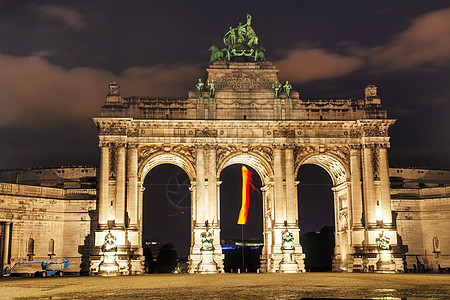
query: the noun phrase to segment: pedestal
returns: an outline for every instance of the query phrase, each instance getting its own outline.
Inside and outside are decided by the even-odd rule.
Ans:
[[[105,252],[103,255],[103,260],[100,264],[99,266],[99,270],[98,274],[102,276],[115,276],[119,275],[119,265],[116,260],[116,252]]]
[[[295,250],[293,249],[288,250],[284,249],[282,249],[283,258],[282,259],[280,263],[280,273],[298,273],[298,265],[296,261],[292,258],[292,256]]]
[[[198,266],[198,271],[196,271],[200,274],[214,274],[218,273],[217,264],[214,260],[214,250],[201,250],[201,256],[202,258]]]
[[[377,263],[376,264],[376,273],[395,273],[396,269],[396,265],[392,258],[393,258],[392,251],[390,250],[379,250],[379,257],[380,257]]]

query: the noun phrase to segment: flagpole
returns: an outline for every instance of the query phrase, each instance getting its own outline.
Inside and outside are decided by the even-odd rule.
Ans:
[[[243,274],[245,271],[245,262],[244,245],[244,226],[242,223],[241,227],[242,247],[241,245],[242,249],[242,266],[243,272],[242,270]]]

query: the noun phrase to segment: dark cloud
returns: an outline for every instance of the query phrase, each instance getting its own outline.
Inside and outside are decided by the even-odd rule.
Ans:
[[[429,64],[437,66],[442,66],[450,62],[450,8],[447,8],[427,13],[416,18],[408,29],[394,38],[390,43],[370,49],[365,53],[368,57],[370,66],[378,70],[387,71],[395,71],[412,69],[425,64]]]
[[[355,71],[361,68],[363,64],[363,60],[358,57],[351,57],[329,52],[325,49],[317,48],[311,48],[309,49],[297,49],[290,51],[285,58],[274,62],[274,63],[280,70],[283,78],[288,78],[296,82],[305,82],[319,79],[323,79],[339,77]]]
[[[16,57],[0,54],[0,103],[4,108],[0,114],[0,126],[15,124],[25,125],[36,128],[59,122],[77,122],[80,118],[94,116],[99,114],[100,106],[104,104],[108,81],[118,81],[122,86],[122,94],[126,96],[135,95],[168,96],[177,96],[184,97],[190,84],[195,79],[195,75],[201,74],[201,69],[196,65],[157,66],[151,67],[136,66],[124,70],[122,74],[117,75],[107,70],[84,67],[74,68],[68,70],[50,63],[42,57]]]
[[[45,21],[54,22],[56,27],[57,25],[59,29],[65,30],[68,29],[84,29],[87,25],[83,20],[82,15],[74,9],[64,6],[45,3],[46,4],[33,5],[35,4],[30,5],[29,7],[32,11],[38,15],[38,17]]]

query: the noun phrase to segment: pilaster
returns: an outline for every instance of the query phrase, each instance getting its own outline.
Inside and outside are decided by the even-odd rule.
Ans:
[[[10,255],[9,251],[10,247],[10,238],[11,224],[10,222],[6,222],[4,226],[5,226],[4,234],[3,253],[3,266],[9,264],[9,259]]]
[[[388,157],[387,152],[388,144],[382,144],[379,148],[379,168],[380,180],[381,196],[381,200],[382,218],[384,225],[392,226],[392,217],[391,204],[390,191],[389,174]]]
[[[363,215],[363,207],[361,187],[361,150],[359,145],[353,145],[350,149],[350,161],[351,183],[351,202],[352,217],[353,227],[362,227]]]
[[[116,153],[116,191],[115,214],[115,223],[116,227],[125,228],[125,199],[126,185],[125,187],[126,179],[126,152],[125,148],[123,144],[119,144]]]
[[[106,228],[108,219],[108,212],[110,208],[110,202],[108,193],[109,187],[110,158],[109,156],[110,152],[110,148],[104,143],[100,144],[101,152],[100,166],[99,199],[99,218],[98,222],[100,227]]]
[[[137,145],[133,145],[129,144],[127,149],[128,155],[127,176],[128,180],[127,197],[127,210],[129,219],[128,222],[128,227],[132,229],[137,229],[138,225],[138,214],[137,210],[138,206],[138,176],[137,172],[138,164],[138,154]]]
[[[365,206],[364,210],[365,214],[365,225],[370,227],[371,226],[375,226],[377,222],[376,219],[376,206],[375,191],[374,178],[372,156],[372,145],[364,144],[363,147],[363,183]]]

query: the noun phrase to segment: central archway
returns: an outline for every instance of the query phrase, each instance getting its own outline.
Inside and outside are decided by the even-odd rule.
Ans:
[[[262,213],[263,242],[264,244],[261,255],[260,270],[267,271],[267,257],[271,252],[273,242],[272,239],[271,229],[273,225],[273,217],[270,212],[270,207],[274,207],[271,201],[272,197],[270,196],[273,192],[272,191],[273,183],[271,182],[273,177],[273,170],[270,163],[263,157],[255,153],[246,153],[234,153],[224,158],[219,162],[217,170],[217,177],[219,178],[222,171],[226,168],[233,165],[245,165],[250,167],[256,171],[259,176],[262,185],[261,189]]]
[[[241,172],[243,164],[233,164],[222,170],[220,178],[220,192],[221,240],[222,250],[224,254],[224,272],[238,272],[238,268],[243,272],[256,272],[260,267],[260,257],[263,245],[263,219],[262,196],[261,192],[262,182],[256,170],[247,165],[246,166],[252,173],[252,186],[250,190],[249,208],[247,222],[245,225],[238,225],[237,222],[242,202],[242,177]]]

